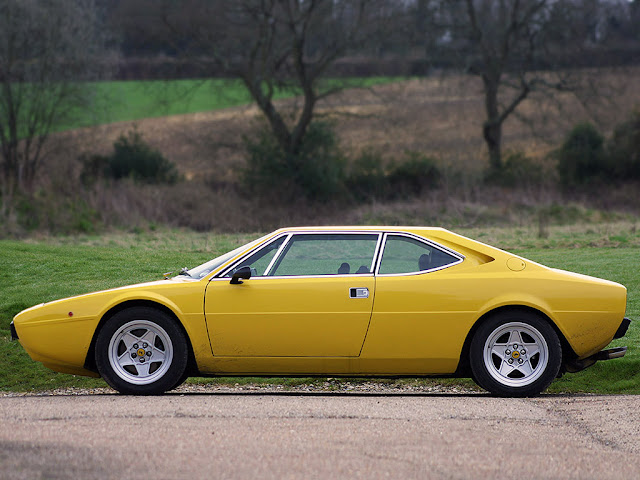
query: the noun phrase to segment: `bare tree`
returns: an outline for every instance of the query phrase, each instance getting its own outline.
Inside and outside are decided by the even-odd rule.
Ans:
[[[0,0],[0,166],[1,170],[0,181],[4,208],[17,190],[28,191],[44,158],[44,148],[50,134],[61,122],[68,121],[81,107],[86,107],[88,99],[88,88],[82,81],[94,78],[97,73],[96,60],[102,61],[102,34],[99,28],[95,5],[92,0],[67,0],[59,2],[40,0]]]
[[[367,0],[218,0],[197,2],[199,8],[191,8],[189,17],[185,11],[165,10],[164,21],[173,33],[177,44],[194,59],[199,55],[208,60],[213,60],[218,71],[240,79],[267,120],[274,135],[284,152],[295,155],[299,150],[308,128],[314,116],[314,109],[320,100],[340,90],[342,86],[339,82],[327,83],[323,81],[335,61],[366,38],[375,1]],[[301,101],[296,110],[275,103],[278,92],[292,90],[300,95]]]
[[[502,131],[503,123],[529,94],[539,81],[539,76],[529,74],[534,67],[537,51],[541,46],[537,40],[543,29],[547,5],[547,0],[501,0],[497,2],[465,0],[471,45],[476,45],[477,61],[470,65],[470,72],[480,76],[484,85],[486,119],[483,125],[483,137],[488,147],[490,166],[498,170],[502,165],[501,157]],[[499,89],[506,85],[511,86],[513,93],[501,106],[499,99]]]
[[[430,24],[439,34],[437,45],[439,58],[448,55],[452,62],[466,71],[481,78],[484,92],[485,119],[482,126],[482,134],[488,150],[490,167],[498,171],[502,166],[503,127],[505,122],[533,92],[573,92],[582,87],[578,77],[571,72],[585,57],[585,50],[598,39],[598,20],[602,1],[598,0],[471,0],[422,0],[417,3],[422,10],[430,13]]]

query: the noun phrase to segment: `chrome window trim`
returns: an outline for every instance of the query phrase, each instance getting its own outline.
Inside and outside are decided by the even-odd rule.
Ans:
[[[245,255],[241,252],[216,267],[212,269],[205,275],[199,278],[194,279],[198,281],[203,280],[207,282],[216,277],[224,270],[230,265],[236,261],[241,256]],[[237,248],[244,247],[250,248],[252,251],[262,245],[263,245],[269,241],[269,236],[275,232],[271,232],[243,245],[238,246]],[[262,243],[257,244],[252,247],[246,247],[258,241],[262,239]],[[214,260],[233,251],[233,249],[209,261]],[[207,263],[206,261],[205,263],[192,268],[191,270],[199,267]]]
[[[378,260],[379,255],[381,254],[382,248],[386,234],[385,232],[379,232],[378,240],[370,268],[370,274],[374,274]]]
[[[445,269],[461,263],[465,260],[465,256],[449,248],[417,235],[406,232],[389,231],[384,233],[384,242],[378,260],[375,271],[375,276],[387,277],[396,276],[408,276],[425,274]],[[379,272],[386,244],[389,236],[403,236],[412,239],[429,246],[449,255],[453,256],[458,259],[457,261],[438,267],[426,270],[419,270],[410,272],[386,274],[380,274]]]
[[[237,259],[230,265],[219,273],[214,275],[210,280],[213,280],[219,278],[223,278],[232,270],[239,264],[259,250],[266,247],[275,241],[279,239],[284,236],[291,236],[291,233],[283,232],[284,233],[274,236],[272,239],[253,248]],[[284,245],[287,243],[288,239],[286,239],[273,257],[276,258],[282,247]],[[271,262],[268,267],[268,269],[271,265]],[[260,278],[258,277],[251,277],[254,278]]]
[[[251,255],[284,236],[286,237],[265,271],[265,275],[251,277],[252,280],[271,279],[295,279],[318,278],[355,278],[377,276],[408,276],[434,272],[454,266],[464,261],[465,256],[449,248],[413,233],[397,231],[367,230],[311,230],[295,232],[283,232],[267,242],[257,246],[245,254],[219,273],[211,277],[209,281],[220,280],[229,280],[224,276]],[[294,236],[299,235],[319,235],[317,234],[336,235],[377,235],[378,237],[369,274],[357,274],[353,273],[347,274],[303,275],[276,275],[272,276],[268,275],[277,261],[283,254],[284,250]],[[449,264],[427,270],[390,274],[380,274],[379,271],[388,236],[402,236],[413,239],[457,258],[458,260]]]
[[[286,232],[276,236],[268,242],[260,245],[248,252],[218,274],[213,276],[210,280],[222,279],[227,280],[229,279],[224,277],[239,264],[255,253],[260,249],[266,247],[283,236],[287,237],[274,256],[267,268],[264,275],[251,277],[252,279],[273,278],[316,278],[357,277],[373,276],[373,268],[377,260],[377,256],[380,250],[382,243],[383,232],[379,230],[363,231],[352,230],[344,231],[308,230],[310,231]],[[285,250],[286,246],[290,243],[292,238],[298,235],[374,235],[378,237],[376,243],[369,274],[357,274],[353,273],[347,274],[305,275],[286,275],[277,275],[272,276],[268,275]]]
[[[369,275],[373,275],[373,268],[381,241],[384,232],[378,230],[366,231],[351,230],[345,231],[329,231],[321,230],[317,231],[311,230],[310,231],[290,232],[289,237],[283,244],[275,256],[266,273],[268,274],[277,262],[276,259],[285,254],[284,249],[292,240],[294,236],[305,235],[377,235],[376,247],[374,249],[370,271],[366,274],[358,274],[354,273],[346,274],[303,275],[265,275],[265,277],[272,278],[313,278],[360,277]]]
[[[366,274],[336,274],[314,275],[301,275],[297,276],[293,275],[289,276],[259,276],[253,277],[249,280],[254,281],[273,279],[327,279],[344,278],[357,279],[361,278],[374,277],[374,273],[368,273]],[[218,277],[210,279],[212,281],[229,281],[229,278]]]
[[[293,235],[292,233],[289,233],[285,239],[280,247],[279,247],[271,261],[267,267],[264,273],[265,274],[259,277],[268,277],[271,270],[279,257],[281,256],[284,249],[289,242]]]

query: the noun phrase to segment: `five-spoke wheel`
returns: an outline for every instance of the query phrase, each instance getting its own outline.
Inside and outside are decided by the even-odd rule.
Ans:
[[[491,317],[479,327],[472,340],[470,352],[471,366],[474,378],[479,385],[497,395],[512,396],[528,396],[535,395],[546,389],[557,375],[560,367],[562,353],[558,335],[548,322],[531,312],[513,310],[501,312]]]
[[[158,394],[176,387],[184,377],[187,365],[188,349],[184,334],[173,319],[161,311],[145,307],[135,307],[116,313],[101,329],[96,342],[96,362],[99,372],[110,385],[121,393],[132,394]]]

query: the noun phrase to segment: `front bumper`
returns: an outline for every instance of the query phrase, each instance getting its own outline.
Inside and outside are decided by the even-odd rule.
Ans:
[[[13,320],[10,325],[11,336],[11,340],[18,340],[19,338],[16,330],[14,324]]]

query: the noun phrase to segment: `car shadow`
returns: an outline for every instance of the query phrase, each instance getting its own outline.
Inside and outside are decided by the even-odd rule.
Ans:
[[[490,398],[510,400],[521,398],[532,400],[538,399],[595,397],[599,395],[576,393],[544,393],[534,397],[502,397],[494,395],[488,392],[376,392],[330,391],[269,391],[251,390],[253,391],[240,390],[238,391],[216,391],[166,392],[163,396],[179,397],[198,396],[256,396],[279,397],[376,397],[384,398],[397,397],[468,398]]]

